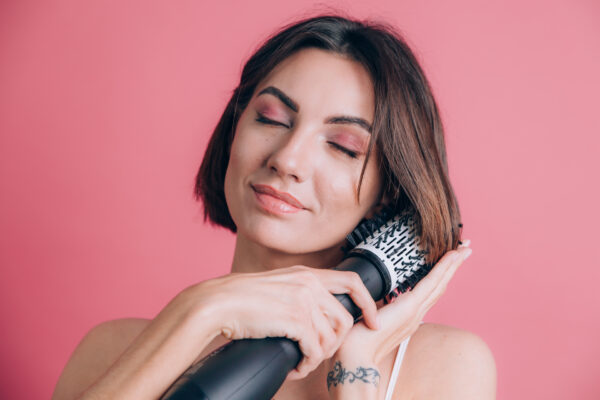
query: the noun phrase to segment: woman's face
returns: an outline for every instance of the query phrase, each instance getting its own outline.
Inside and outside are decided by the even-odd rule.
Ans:
[[[241,115],[236,129],[225,179],[225,194],[230,213],[237,227],[238,236],[274,250],[292,254],[309,253],[335,248],[339,249],[346,236],[377,203],[381,185],[376,152],[371,152],[357,202],[358,184],[370,137],[369,131],[374,115],[374,93],[370,76],[361,64],[336,54],[310,48],[299,51],[283,61],[258,85],[250,102]]]

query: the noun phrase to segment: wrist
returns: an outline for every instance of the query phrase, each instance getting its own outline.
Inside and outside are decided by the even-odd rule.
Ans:
[[[356,347],[352,349],[342,345],[331,358],[326,361],[332,366],[338,361],[346,365],[370,365],[375,366],[378,364],[375,359],[371,355],[371,351],[366,350],[366,346],[362,346],[362,350]]]
[[[186,316],[186,322],[190,325],[201,328],[205,335],[211,338],[211,339],[221,334],[222,328],[222,321],[228,317],[224,313],[223,306],[220,301],[211,294],[210,287],[206,287],[206,282],[201,283],[188,288],[181,293],[182,301],[187,303],[188,312]]]
[[[343,359],[334,357],[328,360],[327,385],[330,399],[374,399],[378,397],[380,382],[380,374],[378,366],[375,363],[363,360],[347,358]]]
[[[207,303],[195,306],[190,318],[192,324],[202,327],[202,328],[211,339],[221,334],[221,320],[215,317],[219,315],[217,308],[214,304]]]

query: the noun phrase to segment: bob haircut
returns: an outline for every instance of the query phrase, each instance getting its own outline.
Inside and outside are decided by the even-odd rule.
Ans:
[[[461,229],[459,207],[449,180],[443,128],[436,103],[428,82],[414,55],[399,33],[385,22],[360,21],[332,14],[326,14],[308,18],[285,26],[266,40],[248,60],[243,69],[239,85],[234,91],[213,133],[196,177],[194,192],[196,200],[202,200],[204,207],[204,219],[228,229],[235,233],[237,229],[227,207],[224,191],[224,181],[229,159],[231,146],[239,117],[250,101],[258,84],[282,61],[303,48],[317,48],[344,56],[361,64],[371,76],[374,87],[375,105],[371,136],[359,183],[360,190],[366,164],[374,146],[380,157],[379,168],[384,183],[382,190],[389,206],[399,212],[410,206],[414,209],[422,245],[428,252],[428,262],[435,262],[446,252],[458,246]]]

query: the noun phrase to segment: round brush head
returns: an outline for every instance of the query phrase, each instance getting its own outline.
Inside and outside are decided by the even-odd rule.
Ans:
[[[390,278],[386,280],[386,295],[398,289],[401,293],[411,289],[432,269],[433,264],[426,262],[427,251],[420,247],[419,228],[412,209],[408,209],[396,215],[391,208],[386,208],[372,218],[364,220],[346,237],[348,244],[345,248],[346,258],[354,256],[365,257],[376,264],[380,271],[388,272]]]

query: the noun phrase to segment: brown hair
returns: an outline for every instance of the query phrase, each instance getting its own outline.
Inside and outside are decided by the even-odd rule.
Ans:
[[[311,47],[343,55],[362,64],[371,76],[374,86],[375,108],[371,139],[360,179],[359,190],[368,158],[374,146],[377,148],[384,185],[383,194],[389,199],[390,205],[399,212],[407,207],[413,208],[420,227],[422,244],[429,252],[429,260],[435,262],[447,251],[458,246],[461,228],[459,208],[449,180],[443,129],[437,106],[428,82],[414,55],[399,33],[385,22],[360,21],[337,15],[320,15],[287,25],[270,37],[249,59],[244,66],[239,85],[235,90],[214,130],[196,178],[194,196],[204,202],[204,218],[236,233],[236,227],[229,213],[224,194],[224,179],[229,160],[230,149],[239,116],[248,104],[257,86],[275,66],[298,50]]]

